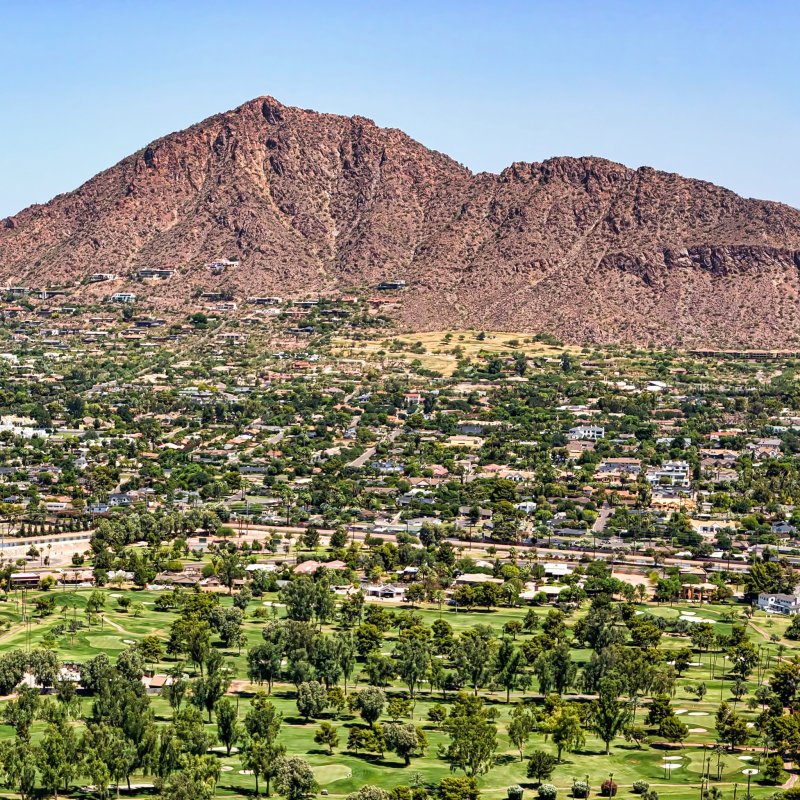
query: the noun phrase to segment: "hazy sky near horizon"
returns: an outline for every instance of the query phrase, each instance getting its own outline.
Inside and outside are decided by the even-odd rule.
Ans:
[[[540,161],[556,155],[598,155],[633,166],[647,165],[719,183],[747,196],[778,200],[800,208],[800,2],[783,0],[668,0],[527,0],[429,0],[373,1],[139,0],[0,0],[0,22],[4,31],[0,88],[0,218],[73,188],[154,139],[260,95],[271,94],[284,103],[329,112],[368,116],[384,127],[398,127],[431,148],[444,152],[476,171],[498,171],[514,161]]]

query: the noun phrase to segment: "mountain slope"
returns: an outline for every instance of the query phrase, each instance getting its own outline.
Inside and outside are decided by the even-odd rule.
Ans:
[[[266,96],[154,142],[75,190],[0,222],[0,283],[37,286],[78,283],[93,271],[127,276],[113,290],[128,286],[157,306],[185,306],[198,291],[225,288],[240,299],[257,294],[301,295],[367,288],[386,278],[403,278],[409,284],[398,313],[405,328],[424,329],[464,326],[554,332],[570,340],[770,347],[796,345],[800,321],[800,212],[780,204],[744,199],[720,187],[647,168],[635,170],[597,158],[558,158],[537,164],[516,163],[499,174],[473,174],[444,155],[429,150],[397,130],[382,129],[362,117],[347,118],[288,107]],[[131,281],[136,270],[148,267],[177,267],[179,275],[153,289]],[[241,267],[213,277],[202,265],[221,256],[240,258]],[[99,297],[109,294],[108,284],[80,288],[80,292]]]

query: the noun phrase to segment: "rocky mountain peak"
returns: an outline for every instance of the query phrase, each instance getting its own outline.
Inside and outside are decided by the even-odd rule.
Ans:
[[[265,95],[155,141],[69,193],[5,219],[0,227],[0,281],[8,285],[74,285],[76,293],[99,298],[99,287],[82,285],[88,273],[109,271],[121,277],[114,289],[133,286],[144,301],[163,308],[190,308],[199,292],[223,288],[242,301],[252,295],[371,292],[382,279],[399,278],[409,284],[395,312],[400,325],[411,329],[472,327],[551,332],[573,341],[795,347],[800,323],[800,212],[780,204],[744,199],[718,186],[645,167],[634,169],[597,157],[559,157],[540,162],[515,162],[498,174],[474,174],[445,155],[426,148],[399,130],[381,128],[365,117],[346,117],[289,107]],[[135,283],[138,269],[169,266],[179,272],[168,284],[153,289]],[[204,264],[223,255],[240,259],[240,268],[221,277],[210,275]]]

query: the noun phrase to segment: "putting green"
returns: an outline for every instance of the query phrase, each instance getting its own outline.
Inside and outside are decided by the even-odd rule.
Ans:
[[[349,779],[351,776],[351,769],[345,765],[337,764],[329,764],[325,765],[312,767],[314,774],[319,784],[323,785],[332,783],[340,780]]]
[[[89,645],[93,648],[100,651],[111,650],[124,650],[127,646],[119,635],[106,635],[100,634],[98,635],[90,635],[86,637]]]

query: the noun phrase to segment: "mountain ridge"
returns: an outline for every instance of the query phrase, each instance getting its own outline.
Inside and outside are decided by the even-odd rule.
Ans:
[[[284,105],[270,96],[263,96],[155,140],[69,192],[0,221],[0,281],[6,284],[78,284],[91,272],[112,272],[126,277],[114,287],[137,285],[137,293],[157,308],[184,308],[198,293],[222,286],[240,300],[254,294],[334,293],[368,288],[389,277],[408,281],[396,313],[403,328],[483,327],[532,332],[546,330],[570,341],[713,346],[779,346],[800,341],[800,212],[781,203],[743,198],[714,184],[644,167],[634,169],[600,157],[556,157],[540,162],[515,162],[498,173],[472,171],[442,153],[427,149],[397,128],[381,128],[365,117],[325,114]],[[155,290],[132,281],[138,268],[175,267],[180,273]],[[210,275],[203,264],[222,256],[239,258],[242,266],[219,277]],[[92,284],[78,292],[99,299],[109,288]]]

